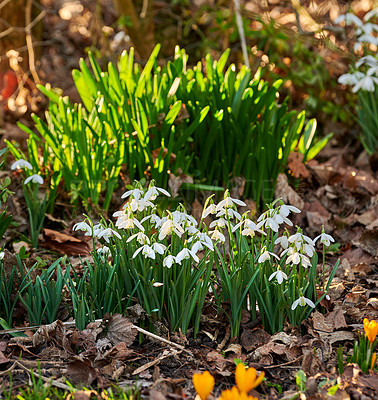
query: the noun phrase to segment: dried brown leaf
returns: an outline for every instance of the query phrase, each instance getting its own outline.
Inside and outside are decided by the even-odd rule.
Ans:
[[[43,245],[44,247],[57,252],[61,254],[72,255],[85,255],[90,254],[90,249],[89,244],[79,239],[61,232],[45,228],[43,231],[44,244]]]
[[[290,170],[293,177],[298,178],[307,178],[310,174],[303,162],[303,157],[305,156],[301,153],[297,152],[291,152],[288,158],[288,167]]]
[[[76,385],[87,387],[91,385],[98,376],[97,372],[91,365],[89,360],[75,360],[67,365],[67,374],[71,382]]]
[[[138,332],[131,322],[120,314],[114,314],[110,319],[107,325],[107,338],[115,345],[121,342],[125,342],[128,347],[132,344]]]

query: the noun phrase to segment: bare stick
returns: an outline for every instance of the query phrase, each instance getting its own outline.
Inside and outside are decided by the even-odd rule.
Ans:
[[[248,68],[250,68],[250,64],[249,62],[247,48],[245,34],[241,15],[240,10],[240,4],[239,0],[234,0],[235,7],[236,21],[239,33],[243,55],[244,60],[245,64]]]
[[[28,50],[29,60],[29,67],[34,80],[36,84],[40,83],[40,80],[35,67],[35,62],[34,51],[31,32],[31,18],[32,4],[32,0],[27,0],[27,3],[25,11],[25,21],[26,25],[25,29],[26,37],[26,42]]]

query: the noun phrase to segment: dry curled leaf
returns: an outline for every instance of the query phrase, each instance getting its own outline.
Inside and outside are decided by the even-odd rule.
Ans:
[[[75,360],[67,365],[67,375],[73,384],[88,387],[92,384],[97,377],[97,372],[91,365],[89,360],[82,361],[80,360]]]
[[[131,322],[120,314],[114,314],[110,319],[107,325],[107,338],[115,345],[121,342],[125,342],[126,346],[130,346],[133,342],[138,332],[137,330]]]
[[[48,249],[53,250],[61,254],[72,255],[85,255],[90,254],[90,248],[88,244],[84,241],[67,234],[57,231],[49,229],[44,229],[43,232],[44,243],[43,246]]]
[[[298,178],[307,178],[310,174],[303,162],[303,157],[304,157],[302,153],[295,152],[291,152],[288,158],[288,167],[290,170],[293,177]]]

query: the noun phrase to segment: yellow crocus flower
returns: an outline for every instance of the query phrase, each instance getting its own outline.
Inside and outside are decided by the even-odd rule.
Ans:
[[[194,387],[201,400],[206,400],[209,396],[214,386],[215,381],[213,376],[207,371],[205,371],[205,372],[201,374],[201,373],[194,374],[192,379]]]

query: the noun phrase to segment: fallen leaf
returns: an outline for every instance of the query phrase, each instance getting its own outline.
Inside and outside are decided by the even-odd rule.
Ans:
[[[79,360],[75,360],[67,365],[67,375],[72,383],[80,386],[89,387],[94,381],[98,375],[96,370],[90,365],[90,361],[88,360],[83,361]]]
[[[365,230],[359,239],[358,244],[359,242],[359,247],[360,247],[365,251],[375,257],[377,257],[378,255],[378,229],[375,229],[371,230]]]
[[[305,156],[301,153],[297,152],[291,152],[288,157],[288,167],[290,170],[293,177],[298,178],[307,178],[310,174],[303,162],[303,157]]]
[[[43,247],[57,252],[61,254],[72,255],[86,255],[90,254],[90,248],[88,244],[82,240],[70,235],[57,231],[45,228],[43,231],[43,236],[44,240]]]
[[[190,176],[182,173],[181,169],[177,169],[177,176],[172,173],[169,174],[168,186],[169,186],[173,198],[177,196],[182,183],[193,183],[193,178]]]
[[[132,344],[138,332],[131,322],[120,314],[114,314],[110,319],[107,325],[107,338],[115,345],[121,342],[125,342],[126,345],[129,346]]]
[[[289,204],[298,208],[302,209],[304,205],[304,201],[301,198],[296,192],[289,184],[286,175],[281,173],[278,177],[276,186],[275,191],[275,198],[281,198],[285,204]]]

